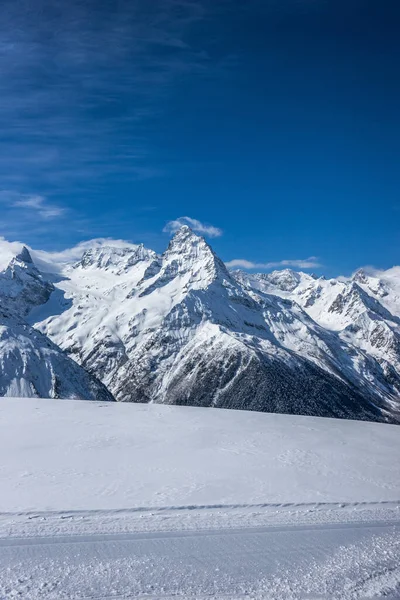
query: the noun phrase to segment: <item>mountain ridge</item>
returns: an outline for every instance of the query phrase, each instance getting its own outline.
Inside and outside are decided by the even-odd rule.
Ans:
[[[331,280],[290,270],[259,274],[229,271],[207,242],[184,225],[174,236],[162,256],[141,245],[85,244],[80,257],[54,266],[57,277],[39,272],[27,249],[21,251],[46,293],[28,307],[27,322],[49,338],[88,372],[102,381],[118,400],[239,408],[398,422],[400,409],[400,368],[399,317],[387,307],[397,303],[397,292],[390,293],[388,281],[383,284],[360,270],[351,281]],[[380,302],[384,292],[385,304]],[[0,299],[2,289],[0,272]]]

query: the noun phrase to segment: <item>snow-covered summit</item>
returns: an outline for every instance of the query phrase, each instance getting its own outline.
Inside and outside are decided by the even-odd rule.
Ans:
[[[97,248],[93,248],[85,250],[81,259],[72,267],[86,269],[93,268],[102,269],[117,274],[117,275],[127,271],[141,261],[148,260],[153,260],[157,259],[157,254],[153,251],[146,248],[141,243],[140,245],[127,247],[109,246],[104,246]]]
[[[393,314],[400,317],[400,267],[393,267],[385,271],[381,271],[374,269],[359,269],[353,276],[353,280],[357,282],[368,294],[376,298]]]
[[[295,271],[291,269],[285,269],[281,271],[276,270],[270,273],[263,273],[256,275],[260,280],[265,282],[284,291],[290,292],[294,290],[300,283],[304,277],[309,277],[307,274],[301,273]]]
[[[175,233],[162,257],[163,266],[160,271],[160,275],[166,271],[170,275],[189,276],[190,284],[201,288],[205,287],[218,277],[230,277],[224,264],[216,255],[211,247],[204,238],[194,233],[189,226],[184,225]]]
[[[27,315],[33,306],[44,304],[49,299],[54,287],[37,269],[27,248],[23,246],[22,250],[12,259],[5,270],[0,273],[0,300],[2,304],[6,304],[9,309],[15,311],[22,316]]]

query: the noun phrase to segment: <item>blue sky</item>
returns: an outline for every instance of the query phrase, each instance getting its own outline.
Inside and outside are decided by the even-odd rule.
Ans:
[[[289,264],[329,275],[347,274],[363,264],[384,268],[400,263],[399,227],[400,211],[400,76],[400,7],[396,1],[344,0],[167,0],[2,0],[0,7],[0,211],[0,236],[48,249],[60,249],[89,238],[107,236],[141,242],[161,252],[178,220],[185,216],[208,236],[218,254],[226,261],[246,261],[260,269]]]

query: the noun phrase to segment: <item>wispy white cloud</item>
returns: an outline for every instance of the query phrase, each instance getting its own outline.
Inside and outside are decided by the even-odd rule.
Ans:
[[[21,194],[15,191],[10,191],[4,190],[0,192],[0,203],[10,209],[26,209],[35,213],[36,217],[43,219],[53,219],[62,216],[65,212],[65,208],[49,202],[44,196],[38,195]]]
[[[180,229],[183,225],[187,225],[194,231],[212,238],[219,237],[223,234],[223,231],[219,228],[212,225],[206,224],[196,219],[186,216],[177,219],[169,221],[164,227],[163,232],[169,233],[173,233]]]
[[[267,262],[265,263],[258,263],[243,259],[234,259],[225,263],[228,268],[258,269],[265,269],[286,267],[290,267],[304,269],[316,268],[322,266],[316,257],[310,257],[306,259],[298,259]]]
[[[20,242],[10,242],[6,240],[3,236],[0,236],[0,271],[4,270],[7,266],[13,257],[14,258],[22,250],[23,244]]]
[[[0,177],[5,181],[26,180],[31,186],[40,179],[52,186],[72,185],[117,174],[129,181],[156,178],[165,173],[158,157],[154,158],[151,137],[146,135],[148,123],[165,113],[166,100],[174,88],[174,83],[189,75],[203,76],[219,67],[201,47],[193,47],[187,39],[192,27],[204,19],[211,4],[209,0],[120,0],[117,7],[91,0],[53,0],[50,12],[47,0],[28,2],[28,9],[24,0],[1,0],[0,5],[0,85],[2,92],[0,111],[0,127],[2,131]]]

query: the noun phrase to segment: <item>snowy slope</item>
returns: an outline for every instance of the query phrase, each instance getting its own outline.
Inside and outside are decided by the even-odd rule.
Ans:
[[[372,269],[360,269],[354,274],[353,278],[366,292],[374,297],[394,315],[400,318],[400,267],[394,267],[385,271],[381,271]]]
[[[396,426],[372,423],[171,406],[4,398],[0,400],[0,451],[3,458],[0,479],[0,598],[39,600],[114,598],[248,600],[303,600],[307,598],[353,600],[364,598],[398,599],[400,572],[398,557],[400,546],[400,473],[397,458],[400,450],[400,430]]]
[[[139,507],[156,507],[301,503],[343,503],[397,501],[400,497],[400,466],[397,458],[400,452],[400,429],[394,425],[226,410],[214,411],[201,408],[102,402],[0,399],[0,453],[4,458],[0,475],[0,512],[133,509]]]
[[[89,374],[72,360],[44,335],[31,327],[24,318],[33,307],[43,305],[55,290],[53,284],[46,280],[33,263],[29,251],[24,247],[10,261],[8,265],[0,274],[0,396],[15,396],[94,399],[113,400],[112,396],[102,383]]]
[[[63,352],[45,336],[31,327],[14,315],[7,313],[0,305],[0,396],[23,397],[68,398],[114,400],[103,384],[85,371]]]
[[[103,381],[111,389],[111,380],[118,378],[119,369],[127,359],[125,340],[129,333],[135,310],[134,302],[129,301],[129,296],[143,277],[147,268],[151,268],[158,258],[155,253],[140,246],[131,245],[127,247],[105,246],[85,250],[80,260],[62,267],[62,275],[53,294],[47,303],[32,310],[28,320],[66,351],[77,361]],[[56,262],[55,269],[59,268]]]
[[[351,280],[327,280],[323,277],[317,278],[308,274],[295,272],[288,269],[267,274],[251,274],[235,271],[235,278],[248,289],[288,299],[300,305],[308,315],[326,330],[336,332],[339,338],[351,346],[357,348],[376,361],[377,368],[381,370],[381,384],[391,391],[393,398],[398,397],[400,393],[400,320],[397,315],[400,311],[400,296],[397,291],[397,283],[396,276],[388,276],[383,274],[381,279],[369,277],[360,269]],[[399,274],[395,268],[389,271]]]

